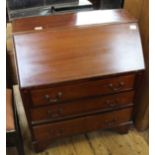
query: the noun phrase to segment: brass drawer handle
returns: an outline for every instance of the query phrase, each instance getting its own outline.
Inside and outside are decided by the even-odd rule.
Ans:
[[[58,117],[60,115],[56,112],[57,113],[50,111],[52,110],[48,110],[47,112],[49,117],[52,118]]]
[[[63,109],[62,108],[58,108],[58,112],[60,116],[63,112]]]
[[[50,110],[47,111],[49,117],[51,118],[60,117],[63,112],[63,109],[61,108],[57,108],[57,111],[55,112],[53,112]]]
[[[57,97],[58,98],[60,99],[62,96],[63,95],[62,92],[58,92]]]
[[[124,82],[119,82],[118,86],[115,86],[111,83],[108,85],[110,89],[114,90],[112,91],[117,91],[121,90],[124,86],[125,85]]]
[[[108,105],[110,107],[114,107],[118,105],[118,99],[114,99],[116,100],[107,100],[105,101],[106,105]]]
[[[55,103],[59,101],[57,98],[55,99],[51,99],[50,98],[49,103]]]
[[[58,92],[56,98],[55,99],[51,99],[49,95],[47,93],[44,97],[48,102],[49,103],[57,103],[59,100],[60,102],[60,100],[62,96],[62,92]]]
[[[49,136],[52,137],[59,137],[63,135],[64,133],[64,129],[62,127],[61,129],[57,129],[53,130],[49,129],[48,132]]]
[[[105,122],[105,126],[109,127],[108,128],[112,127],[116,124],[117,120],[117,118],[113,118],[112,120],[106,120]]]
[[[49,95],[45,95],[44,98],[48,100],[50,97]]]

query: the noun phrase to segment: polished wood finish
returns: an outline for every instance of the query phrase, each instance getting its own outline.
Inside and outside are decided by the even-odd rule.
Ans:
[[[62,14],[62,15],[47,16],[33,17],[21,19],[17,19],[12,22],[13,29],[13,33],[24,32],[35,31],[35,28],[40,27],[42,27],[44,31],[45,30],[51,29],[56,29],[60,28],[60,29],[64,28],[77,26],[78,27],[84,25],[82,26],[90,25],[95,24],[93,25],[100,24],[107,24],[112,23],[110,24],[121,23],[129,23],[137,20],[131,16],[129,15],[127,11],[121,9],[117,9],[115,10],[97,11],[79,12],[75,14],[75,13]],[[123,13],[123,17],[122,15]]]
[[[92,80],[84,82],[76,83],[73,86],[73,83],[68,83],[67,85],[57,86],[46,89],[41,89],[33,90],[31,91],[32,101],[34,105],[35,106],[39,105],[43,105],[57,103],[64,101],[72,100],[76,99],[89,97],[94,96],[110,94],[128,90],[132,90],[134,87],[134,81],[135,77],[132,73],[131,75],[121,76],[113,78],[104,79],[98,80]]]
[[[68,81],[77,80],[96,77],[102,76],[106,76],[110,74],[115,74],[136,71],[144,69],[144,65],[139,33],[138,32],[138,27],[136,23],[132,23],[137,27],[136,30],[129,29],[131,24],[127,24],[103,25],[92,26],[84,27],[71,27],[57,31],[53,30],[41,31],[37,33],[30,33],[18,34],[14,35],[15,46],[16,50],[16,55],[18,63],[19,84],[21,88],[32,87],[46,85]]]
[[[146,67],[146,69],[143,76],[143,86],[142,84],[139,93],[139,104],[137,107],[137,114],[135,120],[135,124],[138,130],[144,130],[148,128],[149,124],[149,114],[148,116],[149,110],[149,0],[125,0],[124,7],[127,10],[136,18],[137,18],[139,24],[142,41],[144,56]]]
[[[14,33],[14,43],[16,51],[16,56],[20,89],[29,125],[31,131],[32,141],[35,150],[38,151],[45,149],[54,139],[103,128],[113,128],[120,132],[126,132],[132,124],[135,108],[137,92],[137,85],[140,74],[144,69],[144,64],[141,44],[138,26],[135,20],[129,16],[126,17],[126,13],[122,10],[117,16],[117,22],[110,22],[114,20],[115,9],[110,14],[108,21],[102,20],[102,14],[107,13],[103,11],[96,12],[86,12],[79,17],[78,21],[85,19],[85,16],[90,17],[98,15],[98,19],[84,21],[82,25],[77,25],[74,20],[78,13],[74,14],[58,15],[49,18],[53,26],[39,31],[32,30],[22,31]],[[71,25],[67,24],[65,20],[68,16],[72,17],[70,20]],[[58,26],[56,20],[61,21],[60,26]],[[45,21],[48,20],[46,16]],[[56,25],[54,26],[54,21]]]
[[[31,117],[32,121],[34,124],[45,121],[49,121],[58,119],[62,119],[66,117],[71,117],[84,114],[87,113],[88,114],[99,112],[106,111],[110,109],[117,109],[121,107],[129,106],[133,105],[134,92],[130,91],[129,92],[121,93],[113,95],[111,95],[103,97],[97,97],[89,99],[73,101],[71,102],[66,102],[61,104],[57,104],[51,105],[45,107],[41,107],[35,108],[31,110]]]
[[[50,147],[46,148],[43,152],[39,154],[44,155],[48,155],[46,154],[53,155],[101,155],[107,155],[111,154],[116,155],[147,155],[149,151],[148,148],[148,131],[142,132],[138,132],[134,129],[129,131],[127,134],[122,134],[124,135],[112,131],[98,130],[94,132],[89,132],[89,133],[72,136],[62,139],[56,140],[55,139],[51,145],[51,140],[48,141],[48,144],[50,144]],[[30,144],[31,142],[30,133],[27,120],[26,117],[21,96],[18,85],[15,85],[13,89],[14,89],[15,95],[16,105],[19,116],[19,122],[21,127],[22,135],[23,135],[25,154],[28,155],[38,155],[38,154],[33,151]],[[8,155],[13,155],[13,150],[9,149],[7,151]],[[123,130],[119,125],[119,129]],[[47,146],[47,141],[45,141],[46,145],[44,146]],[[129,127],[127,127],[128,131]],[[117,130],[118,132],[118,129],[114,129]]]
[[[70,136],[79,133],[83,133],[101,128],[111,128],[125,122],[131,121],[132,117],[132,108],[128,108],[130,109],[121,110],[103,114],[93,115],[80,118],[63,121],[45,125],[35,126],[33,129],[35,139],[39,141],[53,139],[59,137]],[[93,125],[92,123],[93,121]]]

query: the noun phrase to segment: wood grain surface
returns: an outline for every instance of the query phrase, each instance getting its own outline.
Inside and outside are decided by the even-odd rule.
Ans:
[[[28,33],[14,34],[14,41],[16,52],[19,79],[21,88],[37,86],[50,84],[67,81],[78,80],[93,77],[103,76],[121,73],[136,71],[144,69],[144,64],[141,43],[137,24],[134,22],[131,24],[127,23],[107,25],[106,26],[104,21],[99,24],[95,22],[98,25],[80,26],[81,27],[74,26],[68,27],[61,29],[51,29],[40,31]],[[56,19],[62,19],[58,15]]]
[[[131,130],[128,134],[124,135],[121,135],[114,132],[104,131],[93,132],[88,134],[70,137],[60,141],[60,140],[53,142],[53,144],[47,149],[44,152],[40,153],[34,153],[34,152],[30,146],[30,135],[26,117],[25,114],[22,101],[19,90],[19,89],[18,85],[14,86],[14,93],[17,106],[17,110],[20,117],[19,118],[20,125],[22,130],[22,134],[24,138],[24,142],[25,154],[28,155],[81,155],[110,155],[108,154],[117,155],[148,155],[149,149],[148,151],[148,141],[148,131],[142,132],[140,133],[135,130]],[[14,151],[11,149],[7,149],[7,155],[13,155]],[[146,138],[147,140],[146,142],[145,140]]]
[[[105,79],[89,80],[82,82],[82,81],[78,83],[69,82],[65,85],[54,86],[49,88],[42,88],[33,90],[32,89],[30,93],[32,97],[32,105],[30,106],[38,106],[43,105],[56,104],[60,103],[64,101],[74,101],[77,99],[81,99],[91,97],[96,97],[98,96],[110,94],[117,93],[125,91],[129,91],[134,89],[135,80],[135,76],[134,74],[130,74],[128,75],[120,76],[116,76],[112,78]]]
[[[17,19],[12,22],[13,28],[13,33],[21,32],[34,31],[36,27],[41,27],[45,30],[50,28],[54,29],[55,27],[56,29],[61,28],[77,26],[97,24],[107,24],[112,23],[110,24],[119,23],[124,23],[136,21],[136,19],[130,16],[127,11],[120,9],[112,9],[114,10],[94,11],[83,12],[73,13],[69,13],[58,15],[34,17],[27,18],[21,19]],[[123,13],[123,16],[120,15]]]
[[[125,107],[133,105],[133,101],[134,93],[133,91],[129,92],[121,93],[114,95],[109,95],[105,97],[97,97],[89,99],[73,101],[71,102],[59,104],[55,104],[44,107],[33,108],[31,111],[31,118],[33,123],[56,120],[60,119],[64,119],[66,117],[72,117],[76,115],[79,115],[87,113],[87,114],[99,112],[103,111],[107,111],[109,109],[116,109],[121,107]]]
[[[117,109],[112,109],[108,111],[93,113],[93,110],[89,110],[89,115],[88,112],[77,114],[73,117],[68,118],[61,120],[32,124],[31,115],[30,113],[33,108],[60,103],[74,101],[81,99],[97,97],[100,95],[116,94],[122,92],[135,90],[137,92],[137,81],[139,74],[138,73],[145,69],[140,37],[137,23],[130,17],[130,22],[123,19],[119,22],[112,23],[113,18],[113,14],[110,15],[111,20],[102,20],[102,11],[85,13],[87,17],[94,17],[98,15],[96,19],[94,20],[87,19],[87,22],[82,22],[85,16],[83,15],[79,18],[76,24],[65,26],[62,25],[57,27],[51,27],[48,29],[37,28],[37,30],[23,32],[14,34],[14,41],[18,70],[19,82],[24,105],[30,129],[31,129],[32,143],[33,147],[36,152],[42,151],[56,139],[88,132],[99,129],[113,129],[123,134],[127,133],[133,123],[133,104],[128,104],[128,106]],[[56,16],[56,20],[65,20],[60,16]],[[125,13],[123,12],[117,17],[124,17]],[[69,14],[73,17],[79,13],[74,14]],[[69,21],[74,23],[74,19]],[[134,96],[133,103],[135,100]]]

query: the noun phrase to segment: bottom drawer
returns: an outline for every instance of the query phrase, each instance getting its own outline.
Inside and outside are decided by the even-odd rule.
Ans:
[[[131,108],[126,108],[128,109],[119,110],[111,112],[103,113],[105,114],[100,114],[89,116],[74,119],[58,122],[35,126],[33,128],[34,138],[39,141],[43,140],[54,139],[60,137],[68,136],[80,133],[91,131],[102,128],[109,128],[117,126],[118,124],[126,122],[131,120],[132,118],[132,113],[133,109]]]

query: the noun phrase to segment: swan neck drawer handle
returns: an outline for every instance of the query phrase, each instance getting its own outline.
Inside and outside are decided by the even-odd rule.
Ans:
[[[50,103],[54,103],[59,102],[62,96],[62,92],[58,92],[56,96],[57,97],[53,99],[47,94],[43,97]]]
[[[110,89],[114,91],[118,91],[122,89],[124,86],[125,85],[124,82],[118,82],[120,83],[116,86],[115,86],[111,83],[108,85]]]

